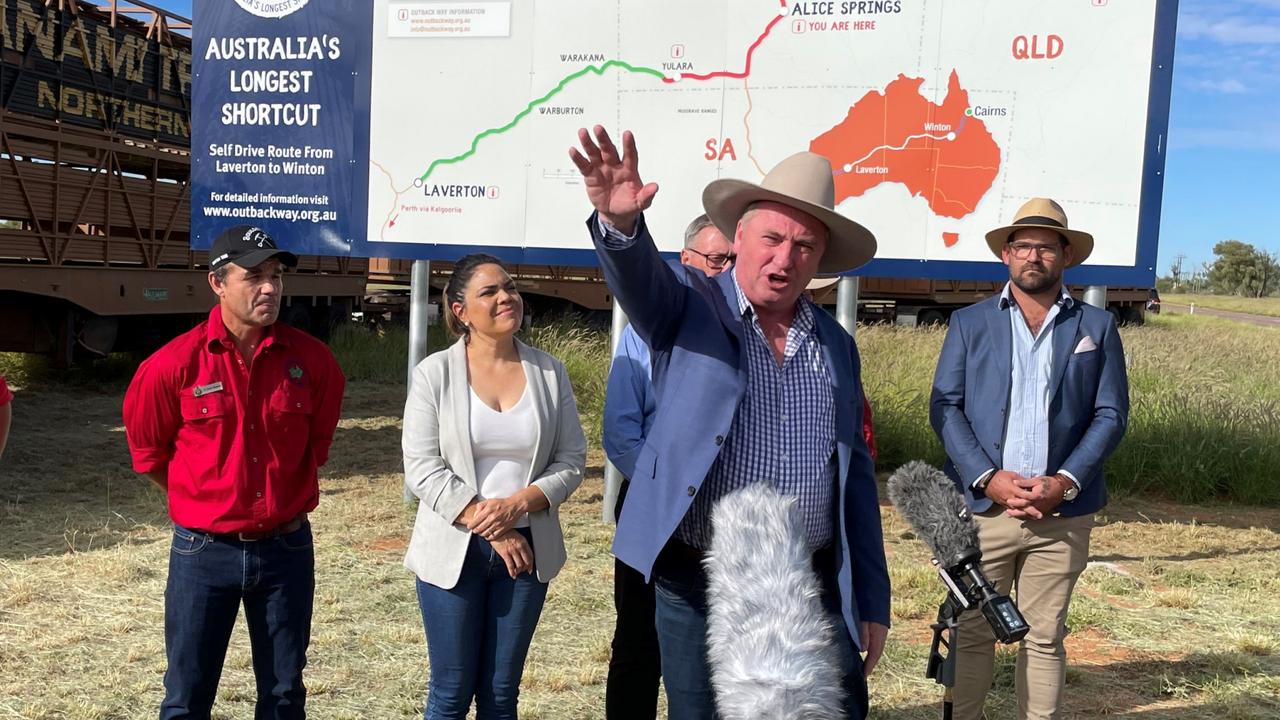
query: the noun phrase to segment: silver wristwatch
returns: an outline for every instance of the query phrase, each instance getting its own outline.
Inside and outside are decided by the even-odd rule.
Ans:
[[[1078,495],[1080,490],[1074,481],[1064,475],[1059,475],[1067,481],[1068,485],[1063,493],[1062,500],[1065,502],[1073,501]]]

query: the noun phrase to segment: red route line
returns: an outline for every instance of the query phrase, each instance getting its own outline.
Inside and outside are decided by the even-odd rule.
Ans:
[[[722,71],[699,75],[693,74],[681,74],[681,80],[707,80],[717,78],[725,78],[746,79],[750,73],[753,53],[770,33],[774,26],[784,19],[785,15],[779,14],[769,23],[761,34],[747,50],[744,70],[740,72]],[[676,80],[665,76],[662,81],[667,84],[674,84]],[[787,8],[784,0],[779,4],[783,8]]]

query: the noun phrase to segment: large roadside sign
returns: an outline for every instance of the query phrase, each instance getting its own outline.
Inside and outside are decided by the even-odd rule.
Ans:
[[[874,230],[881,243],[877,258],[859,273],[880,276],[997,279],[1006,271],[991,259],[982,236],[1033,195],[1059,199],[1075,227],[1091,231],[1099,241],[1089,263],[1071,272],[1072,283],[1144,285],[1154,280],[1177,7],[1176,1],[1065,0],[1048,4],[1012,0],[841,0],[837,1],[569,0],[541,4],[506,0],[196,0],[193,48],[193,243],[202,247],[227,224],[258,222],[304,253],[450,260],[483,246],[514,262],[577,265],[595,264],[583,222],[590,208],[567,151],[578,128],[596,123],[637,134],[644,177],[662,186],[648,217],[661,250],[674,251],[708,181],[725,176],[757,181],[779,160],[802,149],[818,152],[832,161],[839,210]]]

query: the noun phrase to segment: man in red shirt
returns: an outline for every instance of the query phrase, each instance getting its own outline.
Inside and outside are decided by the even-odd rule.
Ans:
[[[296,266],[297,256],[279,250],[271,237],[258,227],[234,226],[217,237],[210,252],[209,284],[220,300],[205,323],[173,340],[141,364],[126,394],[123,414],[134,468],[166,490],[174,530],[165,598],[166,694],[159,718],[209,718],[230,635],[240,606],[244,604],[258,692],[256,718],[304,718],[305,690],[302,679],[310,633],[314,588],[314,557],[307,513],[316,507],[319,494],[316,469],[327,461],[346,381],[329,348],[311,336],[276,321],[280,310],[283,268]]]
[[[3,376],[0,376],[0,456],[2,456],[7,442],[11,421],[11,403],[13,396],[8,387]]]

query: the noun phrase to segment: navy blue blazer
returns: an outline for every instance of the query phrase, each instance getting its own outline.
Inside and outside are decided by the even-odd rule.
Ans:
[[[1061,503],[1057,511],[1065,517],[1097,512],[1108,501],[1102,465],[1118,445],[1126,429],[1130,407],[1123,344],[1111,313],[1076,301],[1055,316],[1049,414],[1048,475],[1065,469],[1081,483],[1081,491],[1074,501]],[[1002,468],[1002,449],[1012,384],[1012,328],[1008,309],[999,309],[999,295],[953,313],[937,366],[930,402],[930,421],[949,457],[945,471],[958,485],[970,508],[978,513],[989,509],[994,501],[969,486],[987,470]],[[1097,348],[1078,352],[1082,344],[1087,336]]]
[[[729,271],[708,279],[702,272],[664,264],[641,217],[633,241],[613,247],[606,243],[594,212],[587,222],[608,285],[629,316],[632,325],[651,350],[657,405],[653,423],[637,456],[626,501],[617,528],[612,551],[621,561],[650,577],[655,560],[687,512],[719,452],[746,389],[746,355],[743,349],[744,329]],[[862,431],[862,401],[859,357],[853,339],[827,312],[816,311],[816,332],[827,361],[835,404],[838,474],[838,510],[836,519],[839,592],[844,618],[854,641],[860,646],[859,621],[873,621],[889,626],[890,592],[873,464]]]

